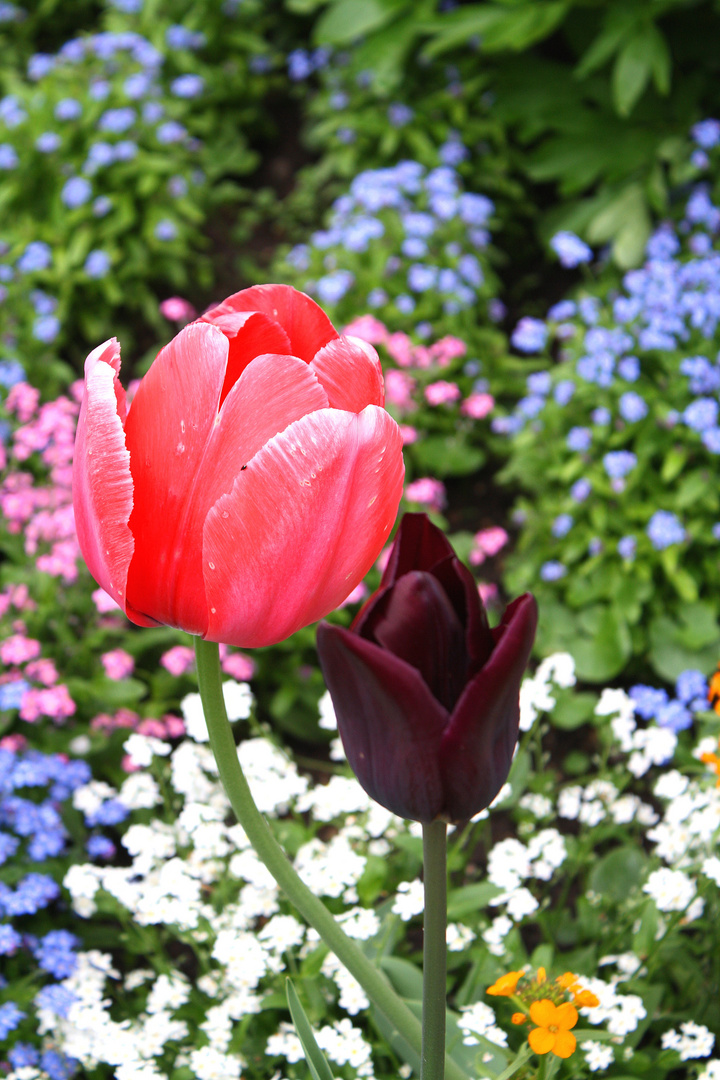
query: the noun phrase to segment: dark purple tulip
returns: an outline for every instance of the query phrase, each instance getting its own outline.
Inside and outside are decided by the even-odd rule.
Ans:
[[[334,706],[347,759],[368,795],[397,815],[425,823],[440,819],[453,822],[467,820],[492,802],[507,778],[519,732],[519,689],[537,628],[537,604],[529,593],[510,603],[498,627],[491,630],[472,575],[456,557],[444,534],[423,514],[406,514],[401,522],[380,587],[364,606],[349,629],[323,623],[318,630],[317,642],[321,665]]]

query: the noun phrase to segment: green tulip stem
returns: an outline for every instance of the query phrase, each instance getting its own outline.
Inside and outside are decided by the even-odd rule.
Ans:
[[[446,977],[447,963],[446,952],[447,900],[447,852],[446,823],[442,820],[423,825],[424,891],[423,982],[421,1080],[444,1080],[446,1025]]]
[[[234,812],[255,851],[300,914],[315,930],[364,989],[368,997],[398,1033],[418,1054],[422,1051],[421,1023],[393,989],[386,978],[365,955],[356,943],[345,934],[320,899],[314,895],[299,877],[255,804],[248,784],[239,762],[233,734],[228,720],[223,697],[218,645],[196,637],[195,644],[199,688],[211,746],[222,782]],[[447,1080],[468,1080],[467,1076],[455,1062],[447,1058]]]

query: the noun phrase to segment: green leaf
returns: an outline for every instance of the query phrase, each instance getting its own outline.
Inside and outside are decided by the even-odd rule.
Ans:
[[[637,9],[616,6],[608,11],[604,28],[583,55],[574,72],[576,78],[583,79],[603,65],[619,48],[636,25],[638,16]]]
[[[638,846],[624,846],[613,850],[603,857],[592,867],[589,878],[589,887],[595,892],[617,902],[625,900],[632,891],[637,889],[646,876],[648,858]]]
[[[591,721],[597,700],[596,696],[590,693],[579,693],[560,698],[555,708],[550,712],[551,726],[564,730],[573,730]]]
[[[622,116],[628,116],[644,91],[651,76],[659,93],[668,94],[670,85],[671,60],[666,40],[653,23],[649,23],[627,39],[617,58],[613,71],[612,82],[613,98],[617,112]]]
[[[484,462],[485,456],[482,450],[470,445],[458,435],[442,436],[431,436],[412,445],[412,456],[422,471],[429,471],[435,476],[440,477],[468,475],[478,470]]]
[[[547,37],[565,17],[569,4],[562,2],[549,2],[541,4],[533,3],[508,9],[503,19],[498,19],[494,26],[488,27],[481,41],[483,51],[492,52],[510,49],[518,52]]]
[[[346,45],[385,26],[396,18],[402,8],[406,6],[404,0],[367,0],[336,0],[326,10],[315,25],[313,37],[317,44]]]
[[[666,456],[661,471],[661,480],[666,484],[672,481],[682,470],[687,460],[688,454],[684,448],[676,447],[672,447]]]
[[[333,1075],[324,1056],[317,1043],[311,1026],[291,981],[288,977],[286,981],[286,986],[288,1005],[296,1032],[302,1045],[308,1067],[312,1076],[313,1080],[334,1080]]]
[[[590,629],[589,620],[591,612],[584,612],[581,618],[592,635],[580,637],[571,649],[576,662],[576,671],[579,679],[591,682],[600,682],[613,677],[621,671],[632,652],[632,642],[626,622],[615,608],[606,605],[593,616],[594,628]]]
[[[464,886],[452,891],[449,896],[447,913],[449,919],[457,919],[466,915],[483,910],[495,896],[499,895],[502,890],[490,882],[481,882],[470,885]]]

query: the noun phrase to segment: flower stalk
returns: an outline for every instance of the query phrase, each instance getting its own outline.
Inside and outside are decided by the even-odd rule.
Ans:
[[[424,890],[423,986],[421,1080],[444,1080],[446,1025],[446,981],[447,959],[446,935],[447,915],[447,827],[445,822],[439,820],[423,826]]]
[[[311,925],[363,988],[371,1001],[416,1052],[421,1053],[421,1024],[395,992],[385,977],[342,930],[320,899],[314,895],[297,874],[256,805],[238,759],[236,747],[223,700],[218,644],[195,637],[195,646],[199,688],[209,735],[210,745],[217,763],[220,777],[234,812],[256,853],[303,918]],[[449,1057],[445,1061],[446,1080],[468,1080],[462,1069]],[[443,975],[443,1026],[445,1016]],[[442,1072],[435,1071],[432,1077],[442,1077]]]

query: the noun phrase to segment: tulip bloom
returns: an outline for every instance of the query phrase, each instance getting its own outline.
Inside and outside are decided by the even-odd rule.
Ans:
[[[240,291],[183,329],[157,356],[128,409],[119,379],[120,345],[112,338],[88,355],[75,451],[73,495],[79,546],[94,577],[137,625],[172,625],[211,641],[249,647],[272,644],[331,611],[355,588],[375,560],[394,523],[403,485],[402,439],[397,425],[383,408],[383,378],[375,349],[358,339],[339,336],[322,310],[308,297],[285,285],[263,285]]]
[[[426,824],[438,819],[454,822],[468,819],[491,803],[507,779],[518,734],[520,682],[531,650],[537,623],[537,604],[529,593],[509,605],[499,626],[490,630],[473,576],[457,559],[448,541],[423,513],[404,515],[380,587],[361,610],[350,629],[322,623],[318,630],[318,650],[348,761],[368,794],[394,813]]]

